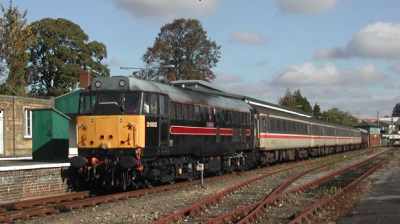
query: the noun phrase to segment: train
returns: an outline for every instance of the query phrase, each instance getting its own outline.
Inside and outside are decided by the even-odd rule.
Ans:
[[[79,113],[76,119],[76,134],[78,155],[70,159],[71,167],[75,168],[85,182],[99,184],[107,188],[118,187],[127,188],[151,187],[157,184],[172,183],[176,181],[197,179],[202,175],[217,175],[245,170],[282,161],[305,159],[366,147],[365,134],[359,129],[336,124],[312,118],[309,114],[231,92],[210,83],[199,80],[180,80],[165,84],[125,76],[95,77],[90,85],[80,92]]]

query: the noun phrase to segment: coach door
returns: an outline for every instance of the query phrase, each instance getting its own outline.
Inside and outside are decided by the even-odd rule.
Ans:
[[[254,130],[254,137],[255,145],[256,147],[260,147],[260,116],[255,116],[255,122],[254,120],[255,125]]]
[[[159,103],[160,107],[159,120],[159,146],[161,149],[163,154],[168,152],[169,142],[169,128],[170,124],[169,113],[169,105],[167,97],[164,95],[159,95]]]

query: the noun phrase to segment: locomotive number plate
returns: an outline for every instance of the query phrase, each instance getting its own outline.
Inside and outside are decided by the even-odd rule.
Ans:
[[[157,127],[157,122],[147,122],[146,127]]]

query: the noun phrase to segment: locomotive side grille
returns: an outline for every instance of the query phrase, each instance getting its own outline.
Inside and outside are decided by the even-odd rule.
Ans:
[[[242,122],[240,120],[241,116],[240,118],[240,113],[238,112],[232,112],[232,123],[238,125]]]
[[[183,118],[185,119],[194,120],[194,106],[192,105],[184,104],[182,110],[183,108]]]
[[[181,120],[182,116],[182,112],[184,111],[182,111],[183,107],[182,109],[182,105],[181,103],[171,102],[170,109],[170,114],[171,118],[180,118]]]
[[[176,118],[181,119],[183,118],[182,113],[182,104],[180,103],[175,103],[176,109]]]
[[[194,120],[195,119],[194,116],[194,106],[192,105],[188,105],[188,117],[190,120]]]
[[[170,109],[170,114],[171,118],[176,118],[176,104],[175,106],[176,103],[171,102]]]
[[[183,117],[184,119],[188,119],[189,117],[189,110],[188,106],[190,105],[185,104],[183,106],[182,104],[183,113]]]

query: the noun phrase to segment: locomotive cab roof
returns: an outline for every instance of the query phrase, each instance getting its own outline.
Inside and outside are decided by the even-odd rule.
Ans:
[[[111,77],[98,77],[93,79],[90,86],[86,88],[83,92],[104,91],[119,91],[124,92],[133,91],[163,94],[168,95],[171,100],[178,102],[192,103],[232,109],[240,111],[250,111],[251,109],[250,105],[241,100],[244,97],[239,95],[221,92],[223,90],[211,84],[207,84],[206,82],[197,80],[193,81],[192,80],[180,81],[178,82],[188,84],[188,86],[192,86],[194,88],[182,88],[174,81],[175,85],[168,85],[145,80],[139,79],[133,77],[119,76],[113,76]],[[196,82],[200,88],[197,90],[194,86]]]
[[[168,94],[165,89],[155,82],[151,82],[131,77],[121,76],[114,76],[112,77],[97,77],[93,79],[90,86],[86,89],[90,91],[126,91],[133,90],[147,92],[152,92],[164,94]]]

